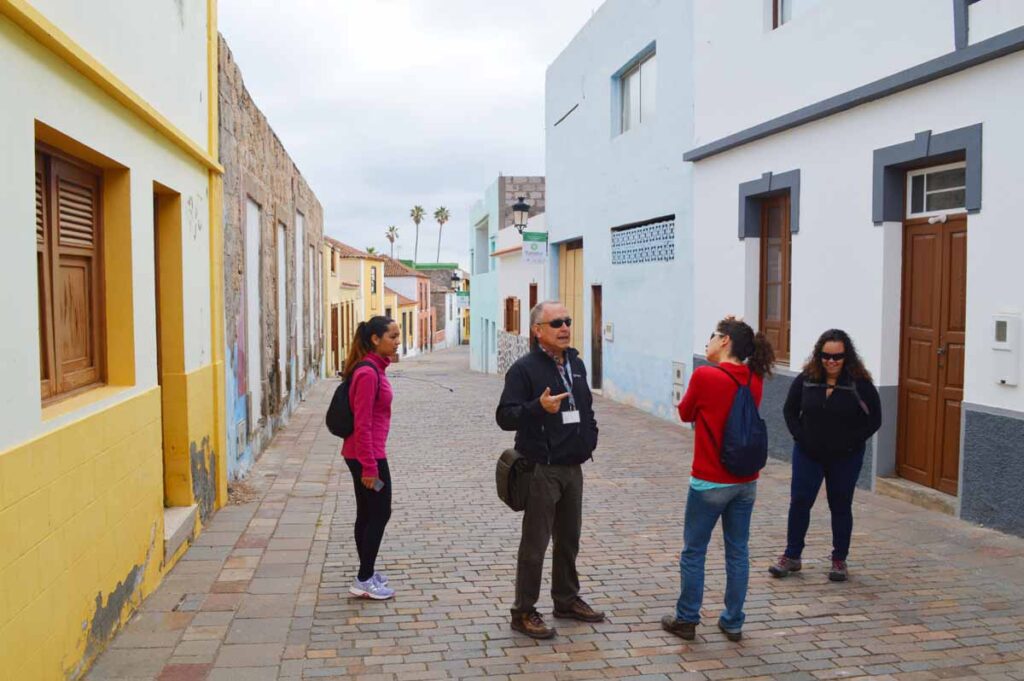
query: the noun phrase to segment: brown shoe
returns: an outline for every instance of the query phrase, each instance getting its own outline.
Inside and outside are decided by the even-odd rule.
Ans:
[[[664,615],[661,620],[661,626],[666,631],[685,640],[691,641],[695,639],[695,635],[696,623],[678,620],[674,615]]]
[[[776,563],[769,567],[769,571],[772,576],[778,578],[784,578],[795,572],[799,572],[802,567],[801,559],[794,559],[782,554],[778,559]]]
[[[605,613],[593,610],[582,598],[577,597],[568,610],[560,610],[556,608],[553,613],[553,617],[567,619],[574,619],[585,622],[602,622],[605,618]]]
[[[535,611],[527,613],[516,613],[512,615],[511,625],[512,629],[535,639],[548,639],[554,637],[556,633],[555,629],[546,625],[538,612]]]

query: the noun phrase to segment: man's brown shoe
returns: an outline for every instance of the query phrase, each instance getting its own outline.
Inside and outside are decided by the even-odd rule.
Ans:
[[[583,599],[577,597],[568,610],[560,610],[556,608],[553,613],[554,617],[566,619],[574,619],[585,622],[602,622],[605,618],[605,613],[593,610]]]
[[[664,630],[685,640],[695,640],[695,635],[696,623],[680,621],[674,615],[664,615],[661,620],[661,625]]]
[[[511,625],[512,629],[535,639],[548,639],[554,637],[556,633],[555,629],[546,625],[538,612],[535,611],[527,613],[516,613],[512,615]]]

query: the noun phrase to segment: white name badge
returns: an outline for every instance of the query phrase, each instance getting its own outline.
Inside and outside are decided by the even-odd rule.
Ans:
[[[576,424],[580,423],[580,413],[576,409],[571,411],[561,412],[562,416],[563,424]]]

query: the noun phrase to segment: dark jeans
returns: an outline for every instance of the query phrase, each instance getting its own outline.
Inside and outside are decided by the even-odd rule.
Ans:
[[[540,592],[544,559],[549,542],[553,537],[552,596],[556,610],[568,610],[579,595],[579,582],[575,564],[578,553],[582,521],[583,474],[580,465],[554,465],[536,464],[532,474],[522,527],[522,533],[518,556],[513,614],[534,611]]]
[[[379,492],[364,487],[361,480],[362,467],[359,461],[352,459],[344,459],[353,477],[356,502],[356,517],[354,527],[354,536],[360,563],[358,578],[361,582],[368,580],[375,573],[375,563],[387,523],[391,517],[392,485],[387,459],[378,460],[378,477],[386,484]]]
[[[756,481],[701,491],[689,488],[684,520],[684,548],[680,557],[681,590],[676,609],[676,618],[681,621],[699,623],[704,589],[706,552],[714,528],[721,517],[725,549],[726,584],[724,597],[725,607],[720,616],[719,622],[726,631],[737,632],[741,630],[745,620],[743,608],[748,587],[749,573],[749,554],[748,543],[752,512],[756,498]]]
[[[792,459],[791,502],[789,507],[786,556],[795,559],[800,559],[805,545],[805,538],[810,522],[810,513],[824,479],[826,486],[827,498],[830,511],[833,539],[833,559],[846,560],[849,550],[853,524],[852,503],[864,456],[864,447],[856,454],[823,463],[819,463],[807,455],[798,444],[794,444]]]

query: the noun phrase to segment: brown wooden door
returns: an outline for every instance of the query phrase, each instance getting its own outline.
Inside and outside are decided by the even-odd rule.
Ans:
[[[603,363],[603,333],[602,286],[595,284],[592,288],[592,327],[591,340],[592,346],[591,369],[591,384],[594,389],[602,389]]]
[[[760,307],[759,329],[765,334],[775,351],[776,358],[781,362],[788,363],[790,356],[791,241],[790,212],[790,196],[786,194],[762,200],[761,232]]]
[[[947,223],[928,224],[926,220],[908,221],[905,226],[897,458],[897,472],[901,477],[955,496],[958,490],[961,403],[963,398],[966,285],[967,226],[965,216],[948,217]]]

